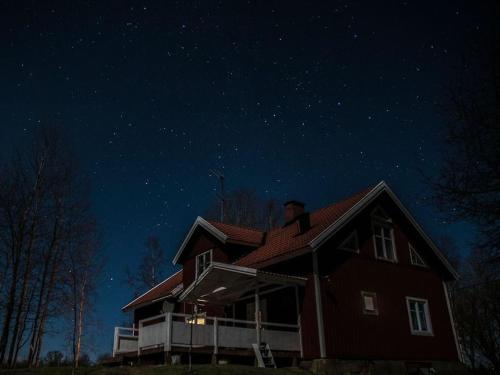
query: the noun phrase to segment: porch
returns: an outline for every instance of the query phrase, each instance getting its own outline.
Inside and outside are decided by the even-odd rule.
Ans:
[[[174,354],[188,350],[211,353],[215,359],[220,354],[237,353],[253,357],[253,344],[266,343],[273,352],[278,352],[286,356],[299,358],[303,356],[298,287],[305,285],[306,279],[299,277],[271,273],[249,268],[220,263],[212,262],[180,296],[178,301],[187,303],[194,307],[192,314],[184,314],[170,310],[165,313],[139,320],[136,328],[115,328],[115,332],[113,356],[134,354],[139,357],[144,354],[163,351],[167,360]],[[274,296],[285,289],[289,291],[286,301],[275,300]],[[218,313],[213,316],[210,310],[216,307],[227,310],[222,316]],[[244,308],[245,315],[238,315],[237,306]],[[267,321],[268,312],[275,322]],[[287,308],[285,302],[291,303]]]
[[[220,354],[253,355],[252,344],[260,341],[268,343],[273,351],[286,352],[289,357],[300,357],[302,349],[301,345],[300,324],[295,325],[266,322],[261,322],[214,317],[193,318],[191,314],[167,313],[141,320],[138,328],[115,327],[113,357],[122,356],[135,356],[139,357],[143,354],[164,352],[167,358],[172,354],[181,353],[190,348],[194,351],[201,351],[205,353],[210,353],[216,356]],[[256,330],[260,325],[260,333]]]

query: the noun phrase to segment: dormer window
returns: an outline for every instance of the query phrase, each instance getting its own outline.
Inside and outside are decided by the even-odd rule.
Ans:
[[[374,238],[375,254],[376,258],[395,262],[396,260],[395,244],[394,237],[392,219],[379,207],[372,212],[372,225]]]
[[[427,265],[426,264],[421,257],[420,254],[419,254],[411,243],[409,243],[410,260],[411,264],[425,267]]]
[[[212,250],[210,250],[196,256],[196,279],[200,275],[208,268],[212,261]]]

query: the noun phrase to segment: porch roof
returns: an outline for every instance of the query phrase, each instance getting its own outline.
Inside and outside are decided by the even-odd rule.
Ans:
[[[251,268],[216,262],[212,262],[208,268],[180,295],[179,300],[194,303],[199,305],[208,304],[215,304],[224,305],[235,301],[239,299],[249,292],[257,288],[262,289],[274,286],[305,285],[307,278],[268,272]]]

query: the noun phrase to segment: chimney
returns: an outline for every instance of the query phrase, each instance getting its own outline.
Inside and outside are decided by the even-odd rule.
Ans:
[[[287,225],[295,221],[300,215],[304,214],[304,208],[305,204],[301,202],[293,200],[290,200],[284,204],[285,209],[284,212],[285,225]]]

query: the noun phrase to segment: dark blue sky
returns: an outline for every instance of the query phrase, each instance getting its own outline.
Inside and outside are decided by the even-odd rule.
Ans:
[[[42,124],[57,124],[67,129],[83,167],[91,176],[93,184],[93,207],[105,233],[103,252],[109,258],[97,311],[103,325],[94,346],[97,353],[112,351],[113,326],[126,320],[119,309],[132,297],[124,282],[124,268],[135,264],[147,235],[158,235],[170,258],[196,216],[203,213],[213,200],[217,181],[207,173],[211,167],[224,170],[228,189],[251,188],[264,197],[274,197],[280,202],[292,198],[304,200],[311,211],[374,183],[385,179],[433,236],[454,235],[464,252],[474,229],[466,224],[448,224],[422,199],[428,194],[418,170],[434,176],[439,169],[443,122],[437,110],[469,37],[480,31],[484,21],[475,1],[383,1],[335,1],[312,4],[306,2],[244,1],[95,1],[0,1],[0,156],[7,157],[11,145],[29,139],[34,128]],[[63,349],[62,339],[56,335],[48,341],[45,349]]]

